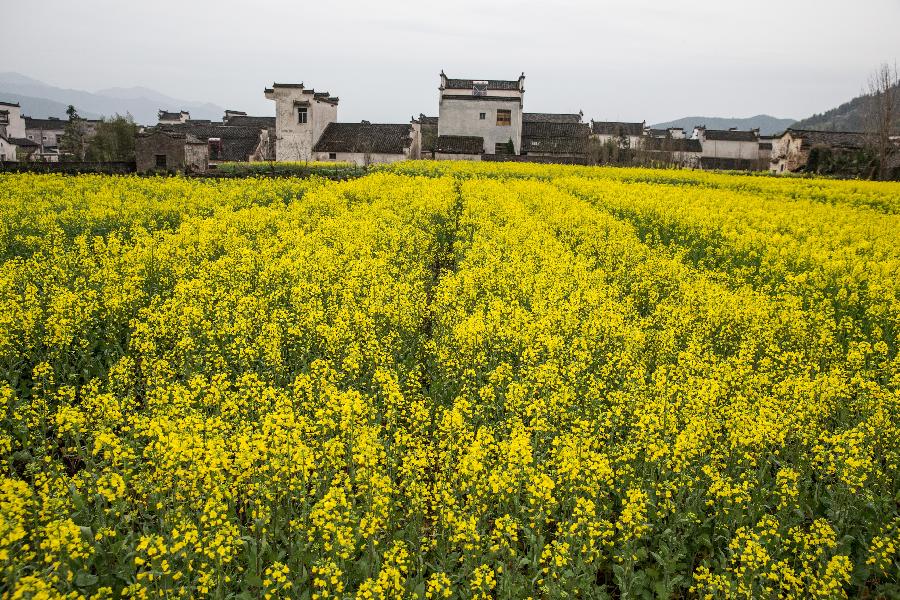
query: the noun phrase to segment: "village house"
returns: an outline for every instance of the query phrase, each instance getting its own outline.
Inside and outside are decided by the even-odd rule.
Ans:
[[[180,171],[203,173],[225,162],[240,162],[274,160],[274,146],[271,140],[274,134],[275,118],[249,116],[241,111],[227,111],[222,122],[186,119],[175,123],[163,114],[159,124],[138,134],[135,143],[136,164],[138,172],[161,171]],[[190,115],[183,111],[179,115]]]
[[[591,139],[601,144],[611,143],[616,145],[621,148],[638,148],[645,135],[646,125],[645,121],[639,123],[633,122],[617,122],[597,121],[591,120],[590,135]]]
[[[343,123],[333,122],[329,123],[313,147],[314,159],[318,161],[350,162],[360,166],[382,163],[389,163],[416,158],[416,148],[414,142],[415,132],[412,124],[373,124],[366,121],[359,123]]]
[[[275,83],[264,91],[266,98],[275,101],[275,117],[259,117],[228,109],[221,123],[191,120],[188,112],[159,112],[159,125],[141,136],[140,168],[207,170],[221,162],[254,160],[350,162],[361,165],[422,158],[440,160],[507,160],[586,164],[607,163],[673,165],[687,168],[757,170],[772,163],[774,170],[798,169],[808,145],[791,137],[761,137],[758,130],[711,130],[701,125],[689,137],[683,128],[649,129],[645,122],[583,121],[583,113],[524,113],[524,74],[514,80],[451,78],[440,72],[438,116],[420,115],[403,124],[343,123],[337,121],[338,97],[297,84]]]
[[[178,172],[201,173],[206,171],[208,167],[208,142],[186,133],[180,133],[155,129],[150,129],[138,134],[135,140],[135,148],[136,168],[139,173],[158,172]]]
[[[646,134],[650,137],[662,139],[685,139],[686,135],[684,129],[680,127],[671,127],[664,129],[648,129]]]
[[[275,84],[265,90],[265,97],[276,102],[275,128],[271,130],[275,143],[275,161],[324,161],[349,162],[359,165],[394,162],[420,157],[420,141],[421,124],[414,120],[407,124],[375,124],[365,121],[358,123],[337,123],[337,111],[339,99],[326,92],[317,92],[313,89],[306,89],[304,84]],[[229,123],[248,122],[253,118],[235,114],[228,119]]]
[[[248,116],[245,112],[228,110],[223,119],[222,125],[233,126],[256,127],[263,129],[270,129],[274,132],[276,125],[276,117],[264,116]]]
[[[43,119],[25,116],[26,132],[26,138],[39,146],[34,158],[48,162],[58,162],[60,157],[59,149],[68,121],[55,117],[50,117]]]
[[[526,113],[523,123],[523,131],[522,154],[534,160],[542,162],[584,163],[591,131],[589,124],[581,123],[581,114]]]
[[[172,112],[161,109],[158,112],[158,125],[173,125],[182,124],[190,120],[190,114],[188,111]]]
[[[0,101],[0,133],[11,139],[23,139],[26,135],[26,129],[25,120],[21,113],[20,105],[17,103],[4,102]]]
[[[680,137],[648,137],[640,143],[640,150],[643,158],[646,162],[660,166],[674,166],[695,169],[700,168],[703,148],[699,140]]]
[[[853,132],[813,131],[788,128],[784,133],[772,139],[772,146],[769,169],[772,173],[796,172],[805,170],[811,154],[814,148],[827,148],[830,152],[838,155],[845,154],[857,153],[866,147],[866,134]]]
[[[484,137],[476,135],[438,135],[440,117],[428,117],[422,114],[413,123],[420,145],[420,158],[440,160],[511,160],[517,158],[538,162],[584,162],[585,145],[590,128],[582,122],[582,113],[532,113],[522,112],[522,138],[520,143],[521,155],[509,154],[506,147],[492,154],[485,151]]]
[[[36,151],[38,147],[36,143],[26,137],[26,129],[25,120],[21,114],[21,106],[17,103],[0,101],[0,161],[7,162],[17,162],[21,155],[29,155]]]
[[[15,144],[10,141],[4,134],[0,134],[0,163],[7,162],[17,162],[17,148]]]
[[[701,169],[750,170],[759,170],[759,130],[741,131],[734,128],[727,130],[711,130],[702,125],[694,128],[692,139],[698,140],[702,147],[702,155],[700,161]]]
[[[274,83],[272,87],[264,90],[265,98],[275,101],[275,160],[280,161],[308,161],[312,159],[314,148],[328,125],[336,121],[339,99],[326,92],[317,92],[313,89],[308,89],[302,84],[284,84]]]
[[[22,115],[20,106],[16,103],[0,102],[0,154],[0,160],[13,162],[17,160],[55,162],[60,161],[60,147],[69,121],[55,117],[37,118]],[[96,128],[100,120],[82,120],[86,136],[89,140],[96,132]]]
[[[517,155],[521,153],[525,73],[515,80],[485,80],[448,78],[442,70],[440,74],[439,99],[438,135],[446,141],[450,136],[481,137],[483,153],[490,155],[499,154]]]

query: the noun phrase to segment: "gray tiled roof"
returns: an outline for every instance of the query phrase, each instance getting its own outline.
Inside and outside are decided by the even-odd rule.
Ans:
[[[22,147],[39,147],[39,144],[33,141],[26,138],[14,138],[10,137],[12,138],[8,138],[9,142],[17,146]]]
[[[249,155],[253,153],[259,144],[261,127],[248,127],[217,124],[191,123],[156,126],[156,130],[177,133],[192,136],[202,141],[207,141],[211,138],[219,138],[222,143],[222,151],[219,160],[230,161],[246,161]]]
[[[604,135],[610,135],[641,136],[644,132],[644,123],[620,122],[610,122],[592,121],[591,126],[591,130],[593,134]]]
[[[334,123],[328,124],[314,148],[315,152],[339,152],[360,153],[403,154],[406,149],[410,147],[412,131],[410,124]]]
[[[315,92],[313,89],[311,92],[314,98],[314,99],[336,105],[339,103],[339,98],[335,96],[331,96],[329,92]],[[304,91],[305,94],[310,92]]]
[[[68,122],[68,120],[56,118],[49,118],[43,119],[28,117],[24,117],[26,129],[60,130],[64,130]]]
[[[476,81],[481,82],[486,82],[486,86],[487,90],[494,90],[519,91],[519,80],[480,80],[466,79],[448,78],[447,81],[446,89],[473,89]]]
[[[754,131],[720,130],[705,130],[704,134],[706,139],[716,141],[758,141],[758,133]]]
[[[231,116],[227,121],[227,126],[247,126],[263,128],[272,128],[276,126],[276,117],[255,116],[237,115],[235,116]]]
[[[534,122],[544,122],[567,123],[580,123],[582,119],[582,114],[548,113],[531,113],[525,112],[523,115],[523,123]]]
[[[587,137],[590,133],[590,129],[588,125],[583,123],[563,122],[540,122],[532,121],[523,123],[523,136],[532,137]]]
[[[331,96],[329,92],[317,92],[313,89],[305,89],[304,83],[294,84],[277,83],[276,81],[271,88],[264,88],[264,93],[272,93],[277,88],[282,88],[303,89],[302,93],[308,95],[312,95],[314,99],[336,105],[339,103],[339,98],[335,96]]]
[[[187,143],[207,145],[207,140],[202,140],[191,134],[181,133],[155,127],[153,127],[137,134],[137,137],[142,138],[151,138],[155,136],[164,136],[175,139],[184,139]]]
[[[19,103],[15,103],[3,101],[0,101],[0,106],[20,107]]]
[[[854,149],[866,146],[866,137],[865,133],[851,132],[819,131],[792,129],[788,128],[785,133],[790,133],[793,137],[801,139],[804,146],[813,146],[822,145],[831,147],[850,148]]]
[[[439,153],[452,154],[480,154],[483,152],[484,142],[483,138],[478,136],[466,136],[444,135],[437,137],[434,146],[434,151]]]
[[[574,154],[581,153],[585,151],[590,132],[589,124],[574,122],[544,122],[533,121],[523,123],[522,153],[543,153]]]

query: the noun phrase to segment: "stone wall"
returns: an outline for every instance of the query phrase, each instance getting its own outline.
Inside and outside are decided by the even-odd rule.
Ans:
[[[182,136],[175,136],[162,133],[153,133],[146,135],[139,135],[134,142],[134,148],[135,162],[139,173],[146,173],[152,171],[163,171],[168,172],[183,171],[189,166],[185,154],[185,148],[188,141]],[[158,164],[156,156],[165,156],[165,167]],[[196,167],[196,151],[192,151],[191,164]],[[202,170],[206,170],[205,164]]]

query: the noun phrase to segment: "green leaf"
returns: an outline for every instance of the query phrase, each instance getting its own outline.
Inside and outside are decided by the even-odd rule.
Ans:
[[[87,587],[95,585],[98,581],[98,577],[96,575],[82,571],[77,574],[75,578],[75,584],[79,587]]]

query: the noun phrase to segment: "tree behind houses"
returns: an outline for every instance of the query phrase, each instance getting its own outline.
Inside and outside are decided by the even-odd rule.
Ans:
[[[892,66],[885,62],[870,76],[868,89],[869,95],[869,105],[866,116],[869,144],[877,160],[878,167],[877,174],[878,179],[887,179],[889,175],[889,166],[893,152],[899,151],[891,138],[894,134],[900,132],[900,78],[896,64]]]
[[[104,120],[96,126],[96,131],[91,138],[87,148],[86,158],[91,161],[103,162],[124,161],[133,161],[135,157],[135,138],[138,128],[129,113],[124,116],[118,115]]]
[[[61,139],[59,148],[62,160],[84,161],[87,152],[89,132],[88,124],[79,115],[76,109],[73,105],[69,105],[66,111],[68,117],[68,121]]]

